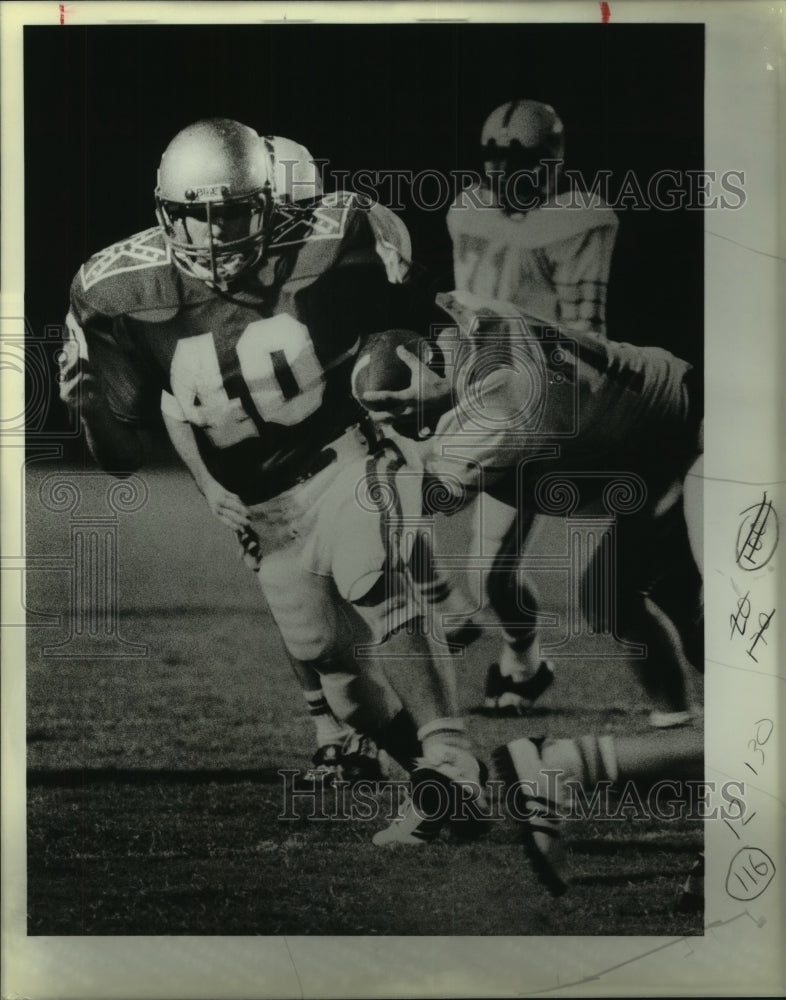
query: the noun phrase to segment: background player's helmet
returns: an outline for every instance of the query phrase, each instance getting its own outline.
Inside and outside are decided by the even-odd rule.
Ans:
[[[260,260],[264,254],[272,212],[274,192],[271,161],[258,134],[247,126],[229,119],[210,119],[194,123],[177,134],[164,152],[159,169],[155,196],[157,217],[177,266],[190,275],[225,289],[241,274]]]
[[[481,133],[482,156],[487,174],[495,173],[504,182],[499,187],[510,192],[513,186],[509,182],[512,175],[526,171],[532,175],[532,185],[543,198],[555,186],[556,170],[546,168],[544,160],[562,160],[564,155],[564,130],[562,122],[552,107],[537,101],[520,99],[500,105],[488,116]],[[512,198],[508,198],[506,207],[513,209]]]

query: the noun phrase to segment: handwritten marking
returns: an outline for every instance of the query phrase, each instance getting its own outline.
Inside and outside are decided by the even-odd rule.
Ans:
[[[744,901],[750,901],[760,896],[767,889],[775,874],[775,867],[770,857],[761,849],[753,847],[743,847],[732,858],[726,880],[726,890],[728,895],[737,900]],[[732,880],[732,876],[740,883],[741,889],[737,890]],[[745,877],[741,876],[740,871],[744,873]]]
[[[609,22],[611,16],[609,3],[604,1],[600,3],[601,15],[601,20],[604,25]]]
[[[748,508],[741,512],[742,520],[738,532],[736,550],[736,561],[742,570],[751,571],[762,568],[769,562],[777,546],[779,537],[779,528],[777,514],[765,490],[761,502]],[[768,533],[768,523],[771,519],[769,538],[765,544],[764,538]]]
[[[763,633],[769,626],[771,620],[775,613],[775,609],[773,609],[768,616],[759,612],[759,623],[760,627],[758,631],[754,634],[753,641],[747,653],[754,661],[758,663],[758,659],[753,655],[753,651],[759,641],[763,641],[766,646],[766,641],[763,637]]]
[[[734,830],[734,829],[727,819],[723,819],[723,821],[739,841],[740,838],[739,834]]]
[[[750,590],[744,596],[738,599],[737,604],[737,613],[730,616],[731,631],[730,638],[734,637],[735,631],[744,636],[751,610],[749,596]]]

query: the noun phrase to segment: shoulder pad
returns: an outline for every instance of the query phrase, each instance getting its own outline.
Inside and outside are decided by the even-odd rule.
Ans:
[[[169,250],[158,227],[154,227],[103,250],[96,254],[82,266],[74,281],[74,292],[88,309],[110,316],[139,312],[154,312],[158,310],[176,308],[180,299],[174,266]]]
[[[155,267],[168,265],[171,261],[170,250],[166,244],[158,227],[153,227],[98,252],[83,265],[80,272],[83,287],[86,292],[94,285],[112,276]]]
[[[351,208],[356,207],[352,200],[353,196],[343,192],[336,192],[331,194],[306,201],[277,204],[274,214],[270,247],[274,249],[313,240],[336,239],[340,240],[346,232]]]

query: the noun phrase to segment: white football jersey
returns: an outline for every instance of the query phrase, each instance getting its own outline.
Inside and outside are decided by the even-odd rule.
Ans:
[[[586,208],[569,194],[553,196],[543,205],[528,212],[507,214],[499,208],[488,188],[474,186],[461,192],[448,213],[447,222],[453,245],[455,286],[457,290],[516,304],[530,316],[570,331],[591,332],[605,336],[605,312],[608,277],[618,224],[616,214],[595,196]]]

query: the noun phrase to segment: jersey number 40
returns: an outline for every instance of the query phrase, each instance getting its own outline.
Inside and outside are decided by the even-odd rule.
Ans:
[[[308,329],[289,314],[280,314],[271,318],[256,320],[249,324],[236,342],[234,367],[239,366],[239,377],[221,366],[213,332],[179,341],[171,363],[170,377],[173,393],[189,422],[202,427],[216,447],[228,447],[248,437],[258,436],[258,421],[290,426],[301,422],[318,410],[325,390],[324,371],[316,355]]]

